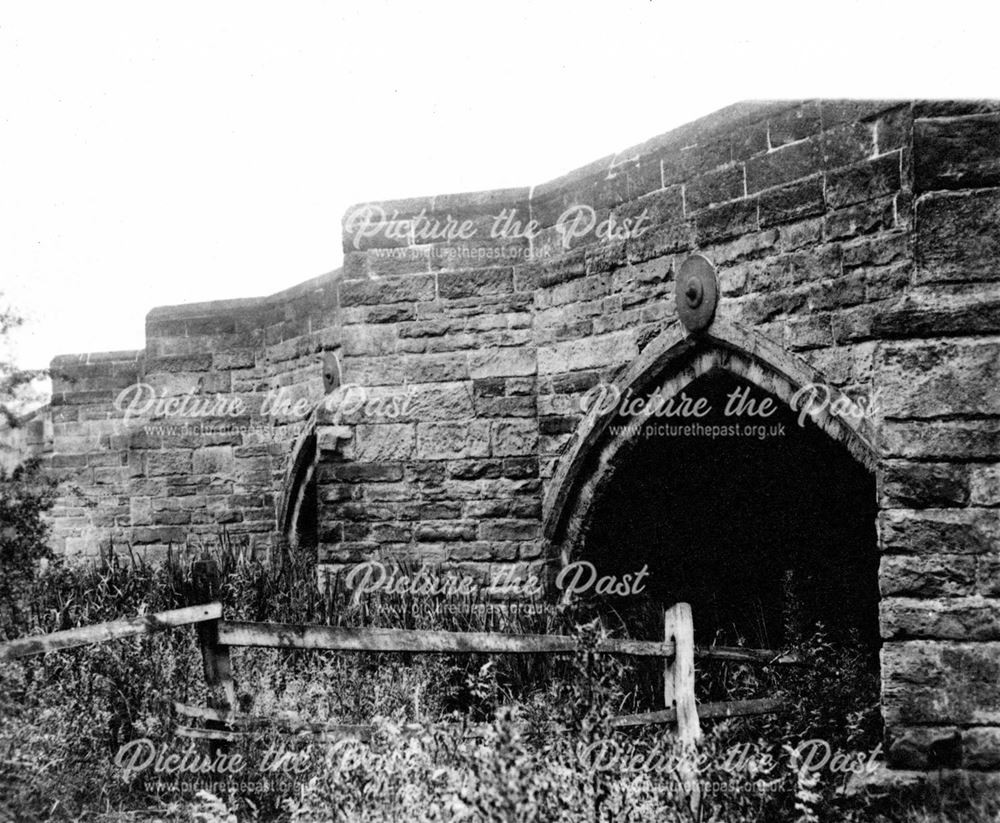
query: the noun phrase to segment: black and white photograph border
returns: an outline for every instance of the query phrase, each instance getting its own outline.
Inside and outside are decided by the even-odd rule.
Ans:
[[[984,4],[792,5],[628,3],[211,3],[5,3],[0,9],[0,606],[0,821],[726,821],[980,823],[1000,820],[1000,102],[993,10]]]

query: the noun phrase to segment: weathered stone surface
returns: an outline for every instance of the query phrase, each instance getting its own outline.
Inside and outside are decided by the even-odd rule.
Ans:
[[[893,597],[882,600],[880,604],[880,621],[881,635],[885,639],[927,638],[945,640],[1000,640],[1000,600],[973,596],[960,598],[936,599],[918,599]]]
[[[824,197],[824,181],[821,175],[762,193],[759,198],[759,219],[761,228],[771,227],[779,224],[798,220],[823,213],[825,208]]]
[[[434,299],[436,285],[435,276],[428,274],[415,274],[413,275],[351,281],[344,281],[341,285],[341,302],[342,306],[367,305],[375,305],[400,302],[414,302]]]
[[[153,477],[163,475],[190,474],[192,470],[192,456],[190,451],[164,451],[160,452],[148,452],[145,457],[145,474]]]
[[[828,206],[836,209],[879,198],[895,193],[901,188],[901,153],[882,156],[855,166],[829,173],[826,177],[825,195]]]
[[[880,559],[879,576],[879,588],[882,596],[932,597],[961,596],[984,592],[977,584],[978,557],[943,553],[931,555],[885,555]]]
[[[947,341],[889,344],[879,348],[875,354],[881,403],[884,415],[901,418],[933,417],[952,414],[981,415],[1000,415],[1000,343],[990,340],[953,342]]]
[[[250,368],[254,366],[256,361],[256,356],[254,350],[250,349],[242,349],[240,350],[222,352],[218,352],[213,355],[213,367],[216,369],[235,369]]]
[[[887,457],[950,459],[1000,459],[1000,420],[962,421],[950,421],[903,422],[886,421],[882,428],[883,448]]]
[[[430,420],[458,420],[471,417],[475,414],[472,399],[472,392],[467,383],[428,383],[417,386],[410,386],[404,394],[405,402],[403,406],[404,412],[396,419],[409,421]]]
[[[695,236],[699,245],[706,245],[758,230],[760,227],[758,219],[758,202],[756,198],[737,200],[721,205],[705,209],[694,215]],[[630,252],[630,258],[634,258]]]
[[[990,726],[967,728],[934,725],[929,726],[903,727],[892,731],[886,758],[894,768],[919,770],[948,768],[952,769],[993,770],[1000,768],[1000,727]]]
[[[995,510],[979,508],[961,509],[885,510],[880,513],[878,519],[880,548],[886,553],[939,554],[983,554],[1000,550],[1000,518]]]
[[[427,354],[416,357],[407,357],[404,363],[409,382],[414,383],[424,383],[462,380],[468,377],[468,360],[465,352],[455,352],[451,353]]]
[[[913,133],[915,186],[920,191],[944,189],[980,188],[1000,185],[1000,115],[994,114],[915,120]]]
[[[490,427],[487,421],[471,420],[458,423],[419,423],[417,427],[417,457],[424,459],[451,459],[469,457],[488,457],[490,442]]]
[[[513,291],[513,270],[509,268],[497,268],[457,272],[443,272],[438,275],[438,293],[441,298],[450,299],[473,297],[506,293]]]
[[[873,332],[882,337],[920,337],[977,334],[992,334],[1000,325],[1000,284],[988,283],[942,284],[913,288],[893,302],[880,308],[873,321]]]
[[[962,506],[969,502],[970,496],[967,465],[950,463],[922,463],[894,460],[884,461],[878,476],[878,485],[881,505],[885,508]],[[974,505],[980,505],[981,501],[973,500]]]
[[[859,163],[873,156],[875,151],[874,124],[869,122],[848,122],[832,128],[828,128],[821,136],[822,152],[824,166],[830,170]]]
[[[418,541],[424,542],[472,541],[476,539],[477,523],[470,521],[449,520],[439,521],[423,521],[416,526],[415,534]]]
[[[343,332],[343,353],[348,356],[376,356],[392,354],[396,351],[397,334],[395,327],[378,325],[379,326],[353,326],[345,328]]]
[[[744,197],[746,193],[744,183],[744,171],[742,166],[735,165],[708,172],[693,179],[685,187],[684,195],[687,211],[692,212],[713,205]]]
[[[819,132],[822,127],[822,122],[819,103],[811,102],[802,106],[793,108],[768,119],[768,135],[770,146],[776,148],[785,144],[799,141]]]
[[[479,526],[480,538],[487,540],[514,541],[531,540],[538,538],[540,534],[540,523],[536,520],[517,520],[508,519],[504,520],[486,520]]]
[[[550,346],[538,347],[538,374],[547,374],[590,369],[629,362],[639,353],[633,334],[627,331],[612,333],[599,337],[568,341]]]
[[[494,422],[492,426],[492,455],[499,457],[529,457],[537,453],[539,432],[538,423],[534,420],[507,419]]]
[[[747,190],[750,194],[808,176],[821,168],[821,144],[818,138],[812,138],[796,143],[784,146],[766,154],[748,160],[746,164],[746,180]]]
[[[991,189],[971,192],[937,193],[921,197],[917,203],[917,218],[919,229],[917,236],[917,283],[949,281],[1000,280],[1000,267],[996,262],[1000,257],[1000,190]]]
[[[389,482],[402,480],[404,470],[400,464],[392,463],[351,463],[332,466],[330,470],[333,480],[348,482]]]
[[[377,463],[398,461],[410,458],[414,452],[416,440],[416,426],[412,424],[363,424],[356,426],[354,440],[354,459],[360,462]]]
[[[985,596],[994,597],[1000,596],[1000,555],[984,555],[977,558],[977,571],[976,592]]]
[[[972,505],[991,506],[1000,506],[1000,463],[982,466],[972,466],[969,471],[970,501]]]
[[[209,353],[156,357],[149,357],[145,362],[145,370],[147,374],[153,374],[161,372],[172,373],[200,372],[210,370],[213,365],[213,355]]]
[[[229,446],[214,446],[196,450],[193,455],[192,464],[192,470],[198,474],[206,474],[229,475],[235,468],[233,447]]]
[[[536,368],[536,362],[535,353],[529,348],[499,348],[485,349],[471,352],[469,356],[469,376],[474,379],[497,377],[526,376],[535,374]]]
[[[945,641],[914,640],[886,643],[882,649],[883,693],[884,716],[888,725],[952,724],[1000,725],[1000,643],[990,641],[973,643]]]

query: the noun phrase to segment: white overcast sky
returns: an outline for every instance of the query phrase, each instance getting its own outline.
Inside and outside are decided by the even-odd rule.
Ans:
[[[536,184],[741,99],[815,96],[1000,97],[996,15],[990,3],[855,3],[567,2],[441,3],[429,2],[88,2],[0,2],[0,289],[30,320],[14,341],[21,366],[45,366],[56,353],[141,348],[145,313],[155,305],[269,294],[340,266],[340,217],[357,201]]]

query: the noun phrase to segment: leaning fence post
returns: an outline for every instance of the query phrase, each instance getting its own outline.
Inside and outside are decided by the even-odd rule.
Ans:
[[[209,692],[209,707],[232,713],[237,709],[235,685],[233,678],[229,647],[219,642],[219,620],[214,620],[198,624],[198,636],[202,654],[204,673]],[[220,580],[217,564],[213,560],[197,561],[194,565],[193,574],[197,591],[208,599],[217,596]],[[209,720],[205,722],[208,728],[225,731],[232,727],[224,721]],[[226,749],[214,740],[210,747],[213,759],[217,751]]]

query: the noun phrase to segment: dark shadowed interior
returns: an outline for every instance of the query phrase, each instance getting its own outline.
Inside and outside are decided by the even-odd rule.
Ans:
[[[822,622],[834,640],[857,642],[878,648],[877,601],[876,495],[874,478],[847,450],[808,421],[801,427],[789,407],[772,397],[776,411],[765,419],[723,414],[729,393],[743,387],[756,402],[770,396],[757,387],[726,372],[703,376],[684,391],[691,398],[706,397],[713,411],[703,419],[656,419],[656,425],[763,426],[764,436],[640,434],[593,509],[581,557],[594,563],[601,574],[627,575],[649,565],[644,594],[610,598],[607,604],[624,618],[635,636],[655,638],[662,608],[680,600],[691,603],[698,644],[746,642],[750,646],[773,648],[798,641]]]

